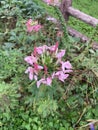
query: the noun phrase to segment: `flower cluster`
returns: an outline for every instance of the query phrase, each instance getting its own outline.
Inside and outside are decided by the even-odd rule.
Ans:
[[[32,31],[37,32],[43,27],[39,24],[38,25],[38,21],[32,21],[32,19],[29,19],[26,24],[27,30],[30,34]]]
[[[37,47],[35,47],[33,53],[29,56],[25,57],[25,59],[24,60],[30,65],[25,72],[29,74],[29,79],[32,80],[36,80],[37,84],[37,88],[38,87],[42,84],[44,84],[50,86],[51,86],[52,82],[53,79],[55,78],[63,82],[64,82],[64,80],[68,78],[70,72],[72,72],[72,66],[70,62],[68,61],[64,62],[63,60],[62,62],[62,58],[65,54],[65,50],[58,50],[58,42],[56,42],[56,44],[52,46],[48,47],[50,46],[45,45]]]

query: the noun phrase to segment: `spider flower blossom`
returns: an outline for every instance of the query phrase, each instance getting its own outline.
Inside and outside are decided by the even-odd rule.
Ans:
[[[38,23],[37,21],[32,21],[32,19],[29,19],[26,24],[27,30],[27,32],[31,33],[32,31],[37,32],[43,27],[39,24]]]
[[[30,65],[25,72],[29,74],[29,79],[32,80],[36,80],[37,84],[38,89],[39,88],[41,84],[45,84],[46,85],[51,86],[52,82],[53,79],[57,79],[61,81],[62,82],[64,82],[68,77],[70,72],[72,72],[72,66],[70,62],[68,61],[63,61],[63,57],[64,57],[66,51],[64,50],[59,50],[58,47],[58,43],[57,41],[55,45],[48,47],[50,46],[45,45],[37,47],[35,47],[33,53],[29,56],[25,57],[24,60]]]

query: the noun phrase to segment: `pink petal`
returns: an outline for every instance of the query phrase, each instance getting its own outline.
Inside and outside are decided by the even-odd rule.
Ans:
[[[52,80],[52,79],[53,78],[49,77],[48,76],[46,84],[50,86],[51,86]]]
[[[33,72],[33,68],[32,67],[28,67],[25,72],[26,73]]]
[[[56,75],[54,71],[51,77],[53,78],[51,79],[54,79]]]
[[[34,75],[34,79],[37,81],[38,78],[37,75]]]
[[[44,65],[44,70],[45,74],[48,74],[48,69],[46,65]]]
[[[43,69],[43,66],[38,65],[38,69],[40,70]]]
[[[23,59],[28,63],[32,65],[33,63],[32,56],[28,56]]]
[[[68,78],[69,74],[65,74],[63,75],[59,75],[59,77],[58,77],[60,81],[64,82],[64,80]]]
[[[33,53],[31,54],[33,63],[37,63],[38,58],[33,55]]]
[[[43,48],[41,47],[36,47],[36,50],[39,55],[41,55],[43,52]]]
[[[33,27],[32,26],[28,26],[27,28],[27,32],[31,33],[33,29]]]
[[[43,45],[42,47],[43,49],[43,53],[45,53],[45,50],[46,52],[49,47],[47,45]]]
[[[60,81],[64,82],[64,80],[70,75],[68,74],[64,74],[64,72],[62,71],[57,71],[59,72],[55,72],[57,73],[55,74]]]
[[[56,42],[56,44],[50,47],[49,48],[50,51],[55,52],[58,50],[58,42]]]
[[[34,25],[33,28],[34,31],[37,32],[43,27],[39,24],[38,25]]]
[[[26,24],[27,26],[32,24],[32,19],[29,19]]]
[[[32,67],[28,67],[26,71],[25,72],[25,73],[29,73],[29,79],[32,80],[33,79],[33,75],[34,71]]]
[[[68,61],[64,62],[61,62],[62,66],[62,70],[65,71],[65,69],[72,69],[72,66],[70,62]]]
[[[36,70],[38,72],[40,70],[44,68],[36,63],[34,63],[34,70]]]
[[[32,19],[29,19],[26,24],[27,30],[29,33],[33,31],[37,32],[43,27],[39,24],[35,25],[32,25],[32,21],[33,23]]]
[[[38,81],[37,82],[37,88],[39,88],[41,84],[42,83],[46,83],[44,78],[43,78]]]
[[[61,50],[59,53],[58,52],[56,56],[58,59],[63,57],[65,54],[65,50]]]
[[[33,80],[33,73],[29,73],[29,79],[32,80]]]
[[[40,55],[44,53],[49,47],[46,45],[42,45],[44,46],[36,47],[36,50],[39,55]]]
[[[40,85],[43,84],[51,86],[52,80],[52,78],[50,77],[46,78],[48,79],[43,78],[38,81],[37,82],[37,87],[39,88]]]
[[[32,55],[30,56],[28,56],[24,58],[25,61],[31,65],[33,65],[33,63],[37,63],[37,58]]]
[[[35,46],[34,48],[33,55],[36,56],[37,54],[37,50]]]
[[[27,30],[29,33],[32,32],[33,29],[31,25],[32,23],[32,19],[29,19],[26,24]]]
[[[34,63],[34,70],[38,71],[39,69],[38,68],[38,64],[36,63]]]

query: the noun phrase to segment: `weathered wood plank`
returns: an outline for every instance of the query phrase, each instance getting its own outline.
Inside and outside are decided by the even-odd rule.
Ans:
[[[69,16],[72,16],[83,21],[88,24],[93,25],[91,26],[96,27],[98,23],[98,19],[95,18],[84,13],[79,10],[73,8],[72,5],[72,0],[62,0],[60,7],[60,9],[65,19],[65,22],[67,22],[69,18]],[[81,41],[85,43],[85,42],[90,41],[90,38],[89,38],[81,33],[75,30],[70,27],[67,27],[68,32],[71,36],[75,37],[80,38]],[[98,49],[98,43],[97,42],[93,42],[92,44],[92,48],[94,49]]]
[[[70,15],[83,21],[88,24],[92,25],[92,26],[96,27],[98,23],[98,19],[97,19],[82,12],[78,10],[73,8],[74,7],[69,7],[67,11]]]
[[[81,33],[77,31],[76,30],[71,28],[72,27],[67,27],[68,32],[71,36],[75,37],[80,38],[81,42],[85,43],[91,40],[89,39],[91,38],[89,38]],[[92,48],[96,50],[98,49],[98,43],[96,42],[92,42]]]

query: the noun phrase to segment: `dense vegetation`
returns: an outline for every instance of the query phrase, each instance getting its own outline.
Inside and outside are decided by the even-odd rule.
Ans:
[[[73,38],[69,36],[66,30],[66,25],[63,18],[62,14],[58,8],[47,5],[43,2],[38,0],[0,0],[0,130],[77,130],[89,130],[89,123],[93,123],[96,129],[98,129],[98,84],[98,50],[93,50],[92,47],[91,42],[82,45],[78,38]],[[41,46],[43,45],[52,46],[58,41],[59,43],[59,49],[65,49],[66,51],[64,58],[66,61],[70,61],[72,65],[73,72],[71,72],[69,76],[64,83],[57,80],[54,80],[51,86],[41,85],[38,89],[34,80],[30,81],[27,74],[25,74],[25,71],[28,66],[24,59],[25,57],[30,55],[33,51],[35,46]],[[82,0],[74,0],[73,6],[78,8],[93,16],[98,17],[97,14],[92,11],[92,7],[98,12],[97,6],[98,2],[93,0],[88,1],[88,0],[80,1]],[[69,24],[72,26],[77,25],[74,27],[82,32],[86,32],[86,34],[94,39],[97,39],[97,29],[93,29],[85,24],[81,24],[81,23],[74,19],[70,19]],[[35,21],[36,21],[42,25],[42,29],[36,33],[31,33],[27,32],[26,23],[30,18]],[[46,19],[50,16],[57,18],[57,24]],[[82,8],[82,4],[86,5]],[[56,34],[60,31],[60,35]],[[90,7],[90,10],[86,9]]]
[[[98,9],[97,7],[98,1],[96,0],[88,0],[90,1],[86,0],[73,0],[73,7],[80,10],[81,11],[82,11],[87,14],[96,18],[98,18],[98,14],[97,16],[98,13]],[[91,37],[92,37],[93,31],[94,33],[94,28],[83,22],[74,18],[70,17],[70,19],[69,23],[72,27],[86,35],[86,36]],[[98,34],[96,31],[96,35],[93,39],[97,41],[98,41]]]

